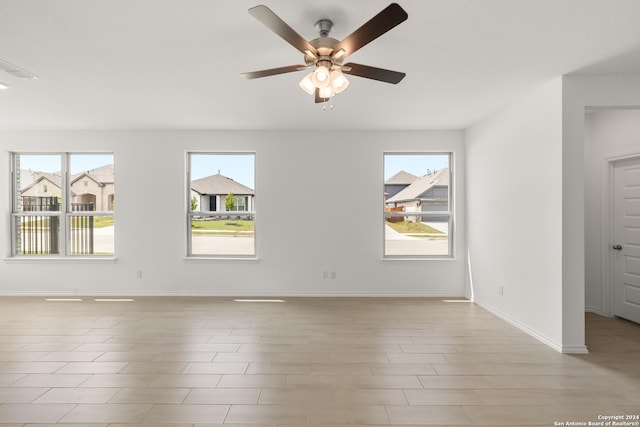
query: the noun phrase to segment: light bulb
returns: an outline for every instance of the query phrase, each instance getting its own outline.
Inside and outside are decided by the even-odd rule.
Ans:
[[[328,68],[323,65],[319,65],[313,73],[312,80],[314,84],[317,88],[323,88],[328,86],[330,82],[330,73]]]
[[[304,91],[310,95],[313,95],[315,92],[315,86],[312,80],[313,72],[312,72],[308,74],[300,81],[299,85]]]
[[[348,87],[349,83],[348,79],[340,72],[334,69],[331,74],[331,84],[336,94],[338,94],[345,90]]]

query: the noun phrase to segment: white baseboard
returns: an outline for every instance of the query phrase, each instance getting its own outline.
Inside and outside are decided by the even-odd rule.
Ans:
[[[589,354],[589,352],[586,346],[582,345],[583,346],[563,346],[562,349],[562,353],[567,354]]]
[[[106,296],[111,297],[221,297],[259,297],[268,298],[300,297],[335,298],[346,297],[355,298],[359,297],[364,298],[465,298],[464,294],[417,293],[378,293],[374,292],[364,293],[322,293],[314,292],[310,293],[288,292],[220,292],[198,291],[165,291],[161,292],[151,291],[129,291],[125,292],[111,291],[107,292],[101,291],[93,291],[85,293],[71,292],[52,292],[48,291],[16,292],[8,291],[10,292],[0,292],[0,297],[13,297],[17,296],[28,297],[47,297],[51,296],[60,297],[102,297]]]
[[[588,354],[587,346],[564,346],[524,324],[510,316],[481,301],[476,298],[474,302],[481,307],[531,336],[541,342],[561,353],[572,354]]]
[[[597,307],[592,307],[589,306],[585,307],[585,312],[592,313],[602,316],[604,316],[604,315],[601,309]]]

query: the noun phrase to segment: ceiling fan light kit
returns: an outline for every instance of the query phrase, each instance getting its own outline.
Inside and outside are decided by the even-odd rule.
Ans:
[[[305,65],[295,65],[245,73],[241,76],[252,79],[298,71],[313,69],[298,84],[308,95],[315,95],[315,103],[321,103],[342,92],[350,85],[345,74],[361,77],[388,83],[397,84],[405,77],[405,73],[354,63],[344,63],[345,59],[359,49],[406,20],[409,16],[398,4],[392,3],[348,36],[341,41],[328,37],[334,23],[328,19],[322,19],[316,22],[315,27],[319,34],[318,38],[308,41],[301,36],[266,6],[261,5],[250,8],[249,13],[303,54]]]
[[[313,95],[315,91],[315,86],[312,80],[313,72],[311,72],[305,76],[299,83],[299,85],[304,91],[310,95]]]

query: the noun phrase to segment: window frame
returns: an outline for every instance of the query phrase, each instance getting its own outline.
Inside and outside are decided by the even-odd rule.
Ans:
[[[70,174],[71,157],[75,155],[112,155],[115,169],[115,153],[110,151],[87,152],[80,151],[15,151],[10,153],[11,206],[11,212],[10,216],[11,228],[10,236],[11,240],[11,259],[80,259],[84,258],[93,259],[114,259],[116,255],[116,239],[114,226],[114,248],[113,253],[106,254],[84,253],[75,254],[71,253],[72,241],[72,218],[87,217],[115,217],[115,211],[74,211],[71,207],[71,185]],[[45,254],[22,254],[17,251],[17,240],[18,236],[17,225],[17,218],[29,216],[34,216],[32,211],[19,210],[20,189],[17,184],[17,175],[19,171],[16,164],[18,156],[60,156],[60,194],[59,201],[60,211],[35,211],[39,217],[58,217],[58,252]],[[114,188],[116,182],[114,173]]]
[[[454,166],[455,154],[453,150],[429,150],[425,151],[407,150],[394,151],[386,150],[382,156],[382,196],[383,200],[382,215],[382,260],[449,260],[455,258],[455,246],[454,242],[455,230],[455,205],[454,201],[455,195],[455,173]],[[408,156],[415,155],[427,156],[426,155],[442,156],[447,155],[448,159],[449,178],[447,207],[447,211],[434,211],[402,212],[402,216],[439,217],[447,216],[448,221],[447,244],[447,254],[438,255],[418,254],[387,254],[386,221],[388,217],[398,216],[397,213],[386,211],[385,184],[385,168],[386,164],[385,160],[387,155],[391,156],[396,155]]]
[[[256,199],[256,173],[257,155],[256,151],[249,150],[245,151],[241,150],[226,151],[222,150],[191,150],[185,152],[185,193],[186,243],[185,260],[258,260],[257,250]],[[252,199],[249,203],[252,209],[242,211],[220,211],[220,207],[224,207],[224,200],[217,200],[216,205],[217,211],[213,211],[191,210],[191,206],[192,190],[191,186],[192,158],[193,155],[217,155],[221,156],[226,155],[245,155],[253,157],[253,173],[254,177],[253,188],[254,193]],[[193,253],[193,231],[191,226],[192,220],[196,217],[212,218],[223,216],[251,216],[253,220],[253,254],[232,253],[228,254],[223,253],[217,254],[216,253],[206,254]],[[236,202],[240,196],[234,195]]]

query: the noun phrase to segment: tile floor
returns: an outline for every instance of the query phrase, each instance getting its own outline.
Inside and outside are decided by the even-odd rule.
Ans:
[[[438,299],[314,298],[286,298],[285,302],[236,302],[231,298],[139,298],[126,302],[97,302],[88,297],[80,301],[47,301],[43,298],[0,297],[0,426],[124,426],[128,425],[181,426],[268,426],[425,425],[448,426],[558,426],[569,421],[596,422],[599,415],[640,415],[640,326],[626,321],[587,315],[589,356],[561,355],[471,303],[446,303]]]

